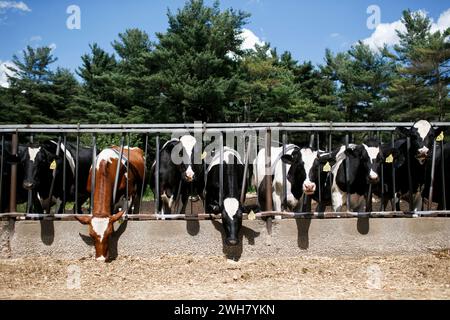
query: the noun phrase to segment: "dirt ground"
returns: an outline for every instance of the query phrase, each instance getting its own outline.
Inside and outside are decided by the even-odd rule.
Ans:
[[[238,262],[229,261],[223,257],[165,256],[149,259],[133,257],[121,257],[110,263],[97,262],[90,258],[75,260],[60,260],[45,258],[0,260],[0,299],[450,299],[450,254],[448,250],[415,256],[349,257],[304,257],[257,259],[243,259]]]

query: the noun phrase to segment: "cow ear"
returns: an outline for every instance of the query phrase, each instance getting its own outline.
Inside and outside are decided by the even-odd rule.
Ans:
[[[125,211],[123,210],[115,214],[110,217],[110,221],[113,223],[119,220],[123,215]]]
[[[90,224],[92,219],[92,216],[79,216],[75,215],[76,220],[78,220],[81,224],[86,225]]]
[[[397,132],[400,136],[407,137],[410,132],[410,130],[408,128],[404,127],[396,127],[395,132]]]
[[[446,134],[447,128],[441,127],[435,127],[434,129],[434,133],[435,137],[437,137],[443,133]]]
[[[291,154],[286,154],[281,157],[282,162],[287,164],[292,165],[294,161],[294,159]]]

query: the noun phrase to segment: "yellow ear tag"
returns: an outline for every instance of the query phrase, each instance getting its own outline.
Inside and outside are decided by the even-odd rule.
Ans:
[[[253,209],[248,215],[248,220],[254,220],[256,219],[256,215],[253,211]]]
[[[393,163],[393,161],[394,159],[392,154],[390,154],[385,160],[386,163]]]
[[[443,130],[438,137],[436,139],[437,142],[440,142],[444,140],[444,135]]]
[[[50,169],[53,170],[57,169],[56,168],[56,162],[54,159],[53,161],[50,165]]]
[[[203,152],[201,156],[201,160],[204,160],[207,156],[207,152],[205,152],[207,151]]]
[[[327,162],[323,167],[323,172],[330,172],[331,170],[331,166],[329,162]]]

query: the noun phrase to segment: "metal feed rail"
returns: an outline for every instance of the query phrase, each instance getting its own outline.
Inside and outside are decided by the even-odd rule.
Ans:
[[[13,149],[17,148],[18,134],[47,133],[53,133],[58,134],[58,151],[62,140],[65,146],[67,134],[76,134],[76,162],[78,162],[80,139],[80,134],[92,134],[92,141],[95,155],[96,134],[121,134],[120,153],[120,159],[124,154],[124,147],[125,135],[129,143],[129,133],[139,133],[145,135],[145,161],[147,161],[148,149],[148,137],[151,133],[156,136],[156,155],[160,150],[160,134],[168,133],[181,134],[187,133],[234,132],[258,131],[265,134],[266,164],[266,170],[265,175],[270,175],[272,131],[281,131],[283,153],[287,142],[287,132],[293,132],[310,133],[310,147],[314,146],[316,140],[316,148],[320,148],[319,133],[328,133],[326,147],[327,151],[332,149],[332,133],[340,132],[345,133],[345,143],[349,144],[349,132],[376,132],[380,141],[380,132],[391,132],[391,143],[394,144],[394,132],[396,127],[411,127],[413,122],[353,123],[344,123],[322,122],[319,123],[207,123],[185,124],[142,124],[122,125],[118,124],[98,125],[83,124],[71,125],[0,125],[0,134],[2,138],[2,153],[1,172],[4,166],[3,159],[5,134],[12,134]],[[385,211],[383,206],[379,212],[374,211],[365,213],[345,212],[321,212],[309,213],[311,200],[307,196],[301,207],[302,212],[297,213],[272,211],[271,179],[266,179],[267,183],[266,206],[267,211],[258,213],[250,217],[258,219],[265,218],[269,231],[271,231],[272,217],[277,216],[284,218],[343,218],[366,217],[409,217],[426,216],[430,217],[448,215],[444,198],[444,211],[431,211],[429,205],[428,210],[419,212]],[[191,215],[180,214],[164,215],[159,214],[160,201],[159,197],[155,197],[155,213],[149,214],[127,215],[125,219],[136,220],[163,220],[184,219],[188,220],[203,219],[219,219],[220,215],[202,213]],[[12,213],[0,214],[0,218],[73,220],[75,215],[65,213],[66,193],[64,186],[63,209],[63,214],[39,214],[31,213],[27,210],[28,214]],[[16,212],[15,191],[16,175],[15,170],[16,165],[12,165],[10,205],[9,212]],[[248,139],[244,152],[245,171],[247,174],[249,162],[248,154],[251,147],[251,139]],[[286,188],[283,188],[282,206],[285,211],[287,207]],[[450,127],[450,122],[434,122],[433,126]],[[159,174],[155,175],[156,194],[159,194]],[[220,189],[223,190],[223,168],[221,163],[220,178]],[[78,190],[78,166],[76,166],[75,179],[75,190]],[[63,182],[66,177],[65,161],[63,161]],[[434,167],[435,153],[433,153],[433,167],[432,174],[439,170]],[[382,194],[384,194],[383,170],[381,176]],[[75,210],[77,210],[78,192],[75,192]],[[142,207],[143,186],[139,192],[142,197],[138,208]],[[283,178],[286,182],[286,168],[283,163]],[[114,185],[114,195],[117,191],[117,174]],[[159,172],[159,157],[156,157],[156,168]],[[223,158],[223,142],[220,149],[220,157]],[[395,173],[393,169],[393,189],[395,189]],[[91,194],[92,200],[95,186],[93,182]],[[443,174],[445,169],[443,164],[439,171]],[[445,195],[445,183],[443,179],[443,191]],[[435,142],[432,150],[437,150]],[[433,192],[432,188],[430,192],[430,200]],[[243,189],[241,200],[245,195]],[[440,148],[443,152],[443,141]],[[4,175],[0,174],[0,182]],[[321,191],[319,182],[319,196]],[[94,156],[93,165],[96,165]],[[412,203],[410,198],[410,210]]]

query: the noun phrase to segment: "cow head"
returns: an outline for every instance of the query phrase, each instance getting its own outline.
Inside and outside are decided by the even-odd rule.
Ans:
[[[366,183],[371,184],[375,184],[379,182],[378,167],[381,161],[380,150],[378,146],[368,146],[366,143],[361,145],[352,145],[345,149],[345,154],[348,160],[349,170],[349,176],[350,180],[349,183],[351,183],[355,180],[358,173],[362,174],[366,179]]]
[[[285,163],[291,165],[287,173],[287,179],[292,185],[294,190],[298,185],[302,185],[302,192],[307,195],[313,195],[316,190],[316,185],[314,173],[317,169],[318,162],[317,161],[317,156],[318,152],[313,150],[309,148],[304,148],[300,150],[295,150],[290,154],[286,154],[281,157],[281,160]]]
[[[228,245],[234,246],[239,244],[239,237],[238,239],[239,232],[242,226],[242,214],[243,210],[238,199],[232,197],[223,199],[222,217],[222,221],[226,236],[225,243]]]
[[[76,219],[81,223],[89,226],[89,234],[94,241],[95,251],[95,259],[98,261],[107,261],[109,257],[109,239],[114,231],[113,224],[121,218],[125,211],[121,211],[113,215],[105,217],[81,216],[75,216]]]
[[[56,156],[44,146],[29,146],[27,151],[25,155],[24,164],[24,172],[23,188],[30,190],[38,188],[43,181],[51,181],[52,174],[52,170],[50,168],[51,163],[55,160]]]
[[[433,128],[429,122],[425,120],[419,120],[410,128],[401,127],[397,127],[396,130],[401,135],[405,137],[409,137],[411,142],[411,147],[410,151],[421,165],[423,165],[429,156],[434,140],[443,130],[442,128]]]
[[[172,159],[179,169],[181,173],[182,179],[187,182],[193,182],[196,178],[200,176],[201,164],[196,164],[194,160],[196,155],[200,155],[201,146],[198,145],[197,140],[192,135],[186,135],[181,137],[178,143],[173,147],[172,152]]]

